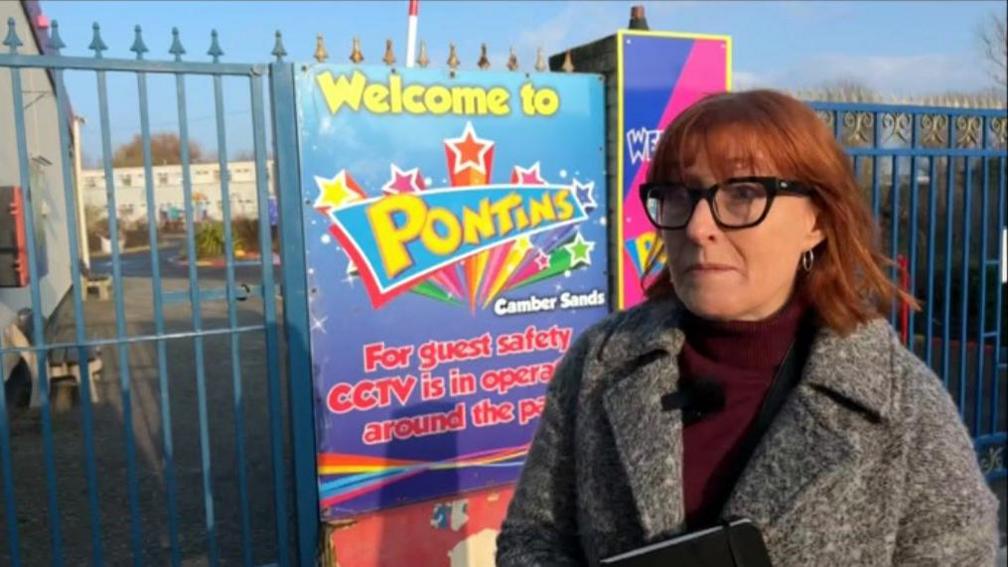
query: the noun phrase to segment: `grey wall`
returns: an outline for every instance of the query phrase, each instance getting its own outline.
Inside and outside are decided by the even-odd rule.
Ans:
[[[22,93],[25,110],[25,125],[30,167],[35,169],[38,187],[32,187],[36,218],[42,218],[41,229],[45,239],[47,274],[40,279],[40,287],[43,316],[49,316],[70,288],[70,261],[67,231],[69,221],[65,206],[56,101],[52,84],[44,71],[37,69],[21,70]],[[21,185],[15,133],[10,69],[0,67],[0,185]],[[20,2],[0,2],[0,21],[6,22],[8,17],[14,17],[19,36],[24,44],[18,50],[25,54],[35,54],[39,52]],[[5,328],[19,309],[31,306],[30,292],[27,288],[0,288],[0,329]]]

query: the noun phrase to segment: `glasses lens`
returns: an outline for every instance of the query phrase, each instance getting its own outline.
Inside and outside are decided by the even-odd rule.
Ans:
[[[756,222],[764,213],[768,201],[766,188],[761,184],[754,182],[732,182],[720,186],[715,194],[714,203],[714,211],[721,223],[726,226],[744,226]]]
[[[651,189],[647,194],[646,207],[648,215],[655,224],[663,228],[677,228],[686,224],[690,215],[692,208],[691,200],[687,190],[683,187],[671,186],[662,186]]]

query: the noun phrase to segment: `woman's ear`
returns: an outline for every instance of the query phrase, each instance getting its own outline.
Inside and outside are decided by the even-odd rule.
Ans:
[[[804,240],[805,245],[802,249],[811,249],[817,246],[825,240],[825,233],[823,229],[823,225],[819,208],[812,204],[808,207],[807,222],[807,229]]]

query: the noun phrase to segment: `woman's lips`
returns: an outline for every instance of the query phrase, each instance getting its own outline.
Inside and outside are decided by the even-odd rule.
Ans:
[[[684,273],[692,273],[713,274],[727,272],[735,269],[730,266],[721,264],[707,263],[690,264],[684,271]]]

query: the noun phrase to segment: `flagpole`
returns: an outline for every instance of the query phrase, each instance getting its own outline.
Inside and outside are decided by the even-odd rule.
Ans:
[[[409,0],[408,4],[409,8],[408,17],[407,57],[406,64],[407,68],[413,67],[415,62],[415,47],[417,30],[418,16],[418,8],[419,0]]]

